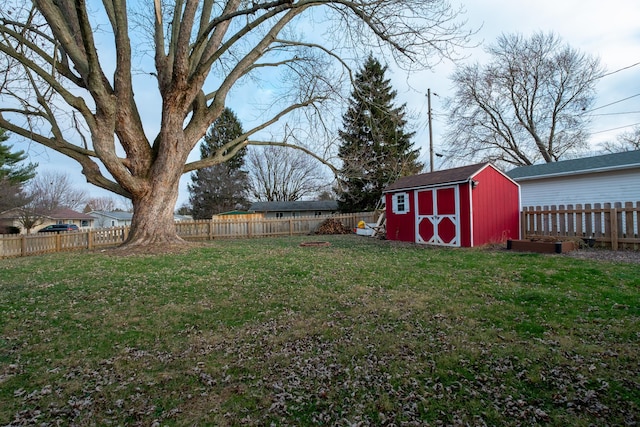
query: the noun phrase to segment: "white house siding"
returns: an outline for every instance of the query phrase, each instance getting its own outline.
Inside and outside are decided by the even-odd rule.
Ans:
[[[571,176],[561,176],[549,178],[530,180],[521,179],[517,180],[521,187],[521,202],[523,207],[536,206],[569,205],[584,204],[624,202],[640,202],[640,169],[585,174],[579,174]]]

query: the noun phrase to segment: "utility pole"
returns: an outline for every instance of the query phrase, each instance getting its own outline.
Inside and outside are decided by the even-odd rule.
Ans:
[[[431,92],[429,87],[428,89],[427,95],[428,101],[428,116],[429,138],[429,143],[430,165],[430,171],[433,172],[434,170],[434,149],[433,145],[432,124],[431,98]]]

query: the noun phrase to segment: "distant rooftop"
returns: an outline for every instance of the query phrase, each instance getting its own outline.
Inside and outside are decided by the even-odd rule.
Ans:
[[[46,214],[49,218],[53,219],[64,220],[93,220],[94,218],[89,215],[75,211],[71,209],[67,208],[58,208]]]
[[[118,220],[124,221],[128,221],[132,220],[133,215],[134,214],[130,212],[118,211],[90,211],[89,215],[93,214],[100,215]]]
[[[640,168],[640,150],[610,154],[539,164],[518,167],[507,172],[507,175],[516,181],[546,177],[569,175],[617,170],[635,168]]]
[[[286,212],[297,211],[295,212],[304,211],[333,211],[337,210],[337,202],[333,200],[324,200],[322,201],[298,201],[276,202],[257,202],[252,204],[249,210],[256,212]]]

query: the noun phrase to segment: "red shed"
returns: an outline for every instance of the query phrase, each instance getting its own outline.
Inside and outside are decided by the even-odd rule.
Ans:
[[[492,243],[504,242],[509,239],[520,239],[520,198],[519,185],[489,162],[401,178],[384,190],[386,205],[386,225],[387,239],[459,247],[472,247]]]

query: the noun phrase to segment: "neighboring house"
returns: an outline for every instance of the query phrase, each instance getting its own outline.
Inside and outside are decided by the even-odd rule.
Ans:
[[[324,216],[333,214],[337,212],[337,202],[328,200],[326,201],[298,201],[276,202],[257,202],[252,204],[249,210],[258,213],[262,213],[265,218],[288,218],[306,216]]]
[[[133,213],[120,211],[92,211],[87,214],[91,216],[95,219],[95,228],[105,228],[126,226],[130,226],[133,218]],[[181,215],[175,214],[174,218],[176,222],[183,221],[192,221],[192,217],[187,215]]]
[[[130,226],[132,219],[133,215],[131,212],[117,211],[92,211],[87,214],[95,218],[94,224],[96,228],[105,228],[126,226]]]
[[[507,172],[507,175],[520,184],[521,190],[521,203],[522,207],[537,206],[550,206],[603,203],[626,202],[640,202],[640,150],[633,151],[519,167]]]
[[[94,218],[95,217],[66,208],[61,208],[39,215],[40,220],[38,225],[33,228],[30,232],[36,232],[40,229],[53,224],[74,224],[83,229],[93,228]],[[0,213],[0,220],[4,225],[13,226],[20,228],[22,234],[26,233],[20,221],[21,215],[21,209],[17,208]]]
[[[386,209],[386,227],[387,239],[456,247],[471,247],[520,238],[519,185],[490,163],[482,163],[473,165],[400,178],[384,190]]]

